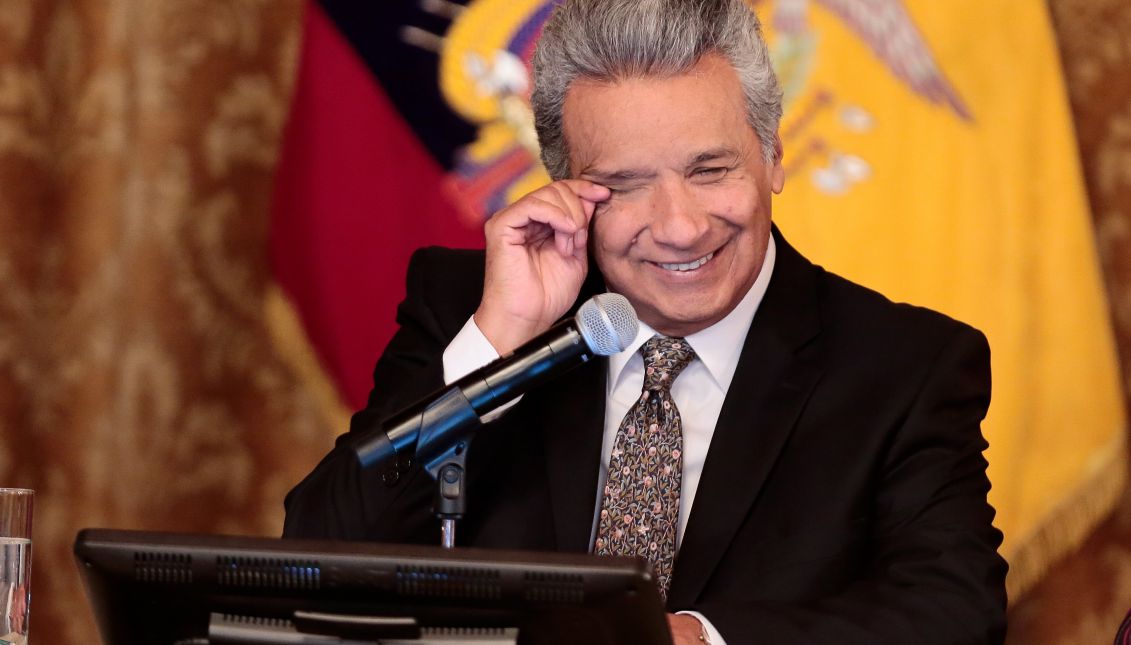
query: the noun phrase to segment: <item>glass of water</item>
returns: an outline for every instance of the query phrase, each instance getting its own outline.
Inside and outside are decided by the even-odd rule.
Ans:
[[[30,600],[31,548],[32,513],[34,493],[31,489],[0,488],[0,611],[0,645],[26,645],[27,641]]]

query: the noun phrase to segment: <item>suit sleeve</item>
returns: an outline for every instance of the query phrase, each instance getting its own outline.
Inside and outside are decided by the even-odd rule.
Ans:
[[[979,427],[988,407],[990,391],[989,348],[983,335],[964,326],[942,348],[917,393],[904,420],[890,440],[875,500],[871,547],[864,575],[839,592],[798,605],[781,606],[762,603],[727,604],[722,602],[693,607],[704,614],[730,643],[1000,643],[1005,639],[1005,584],[1006,563],[997,553],[1002,534],[991,525],[995,512],[985,499],[990,485],[982,452],[987,446]]]
[[[361,468],[349,447],[348,437],[374,427],[386,418],[443,386],[442,354],[454,331],[444,328],[427,298],[435,271],[430,270],[432,250],[424,249],[412,255],[407,273],[406,298],[398,308],[397,317],[399,328],[378,362],[374,374],[374,385],[366,408],[356,413],[351,420],[350,432],[339,437],[335,447],[310,474],[287,495],[283,537],[382,541],[408,543],[437,541],[435,523],[430,511],[432,481],[416,465],[394,478],[387,467]]]

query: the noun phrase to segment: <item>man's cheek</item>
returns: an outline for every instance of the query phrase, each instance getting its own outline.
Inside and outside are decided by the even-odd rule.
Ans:
[[[610,209],[595,217],[591,225],[591,236],[593,252],[598,261],[607,260],[627,253],[633,238],[632,230],[623,214]]]
[[[748,225],[756,218],[759,209],[757,200],[752,199],[747,195],[737,195],[730,199],[720,199],[710,204],[710,213],[714,213],[721,220],[734,224],[743,226]]]

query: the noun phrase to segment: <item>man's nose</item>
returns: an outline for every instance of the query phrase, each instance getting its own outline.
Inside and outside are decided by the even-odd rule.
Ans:
[[[707,212],[695,198],[689,186],[683,181],[676,180],[661,182],[661,190],[656,192],[651,229],[653,241],[661,245],[679,248],[691,248],[707,233],[709,225]]]

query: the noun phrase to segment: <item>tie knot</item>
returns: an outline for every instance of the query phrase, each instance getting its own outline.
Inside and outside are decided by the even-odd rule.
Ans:
[[[664,391],[669,390],[673,382],[687,365],[695,358],[695,353],[683,338],[676,338],[657,335],[646,341],[641,348],[645,369],[644,390],[653,391]]]

